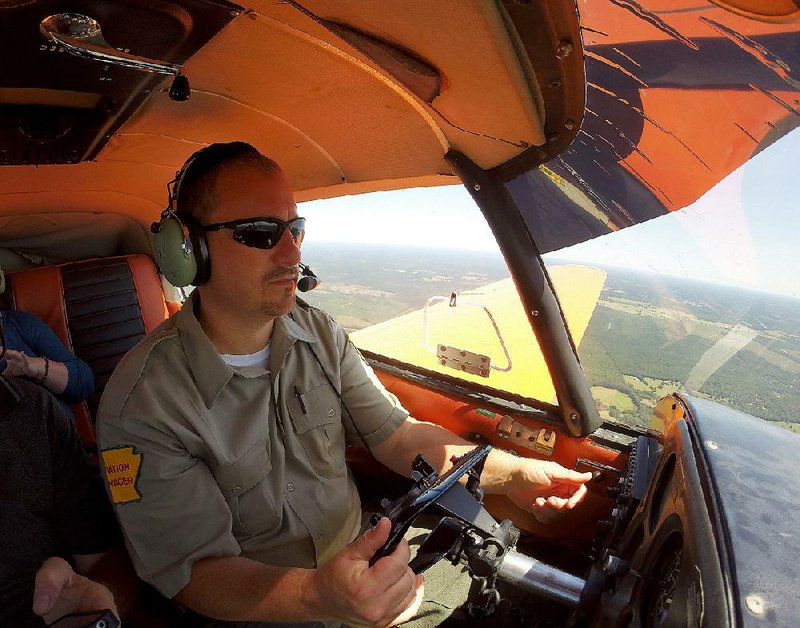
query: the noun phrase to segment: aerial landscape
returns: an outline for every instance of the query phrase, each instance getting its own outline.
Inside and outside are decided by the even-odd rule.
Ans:
[[[678,389],[719,402],[800,433],[800,299],[680,278],[618,268],[603,268],[607,276],[589,324],[579,346],[579,353],[602,417],[645,426],[657,400]],[[500,255],[487,252],[375,247],[348,244],[308,243],[303,256],[323,280],[319,288],[304,298],[329,312],[350,332],[423,308],[427,297],[461,291],[480,294],[480,287],[510,276]],[[548,267],[569,263],[550,258]]]

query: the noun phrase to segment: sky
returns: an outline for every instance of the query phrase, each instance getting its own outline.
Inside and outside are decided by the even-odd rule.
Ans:
[[[550,254],[554,257],[590,265],[615,266],[703,280],[800,297],[800,129],[796,129],[731,174],[694,203],[680,211]],[[497,245],[479,210],[462,185],[375,193],[309,202],[301,205],[300,213],[308,218],[308,240],[400,245],[413,241],[415,246],[470,250],[497,250]]]

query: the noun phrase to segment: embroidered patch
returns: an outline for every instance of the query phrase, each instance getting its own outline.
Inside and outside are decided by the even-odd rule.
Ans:
[[[101,452],[107,483],[110,491],[112,502],[116,504],[122,504],[139,501],[142,497],[137,488],[137,484],[140,473],[142,458],[142,454],[132,446],[122,446],[114,448],[106,449]]]

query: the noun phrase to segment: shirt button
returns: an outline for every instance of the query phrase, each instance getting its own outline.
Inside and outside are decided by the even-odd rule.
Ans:
[[[295,487],[293,483],[289,483],[286,485],[287,491],[291,492],[294,491]]]
[[[237,485],[235,486],[233,486],[230,490],[231,494],[236,495],[237,495],[242,491],[241,486]]]
[[[329,418],[333,418],[335,416],[335,412],[334,408],[330,408],[328,412],[328,416]]]

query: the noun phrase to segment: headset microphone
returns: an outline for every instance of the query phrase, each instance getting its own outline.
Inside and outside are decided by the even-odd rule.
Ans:
[[[301,275],[302,275],[298,281],[297,289],[302,292],[307,292],[312,290],[318,286],[320,282],[320,280],[308,266],[300,263]]]

